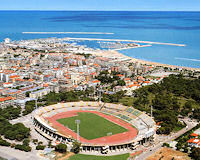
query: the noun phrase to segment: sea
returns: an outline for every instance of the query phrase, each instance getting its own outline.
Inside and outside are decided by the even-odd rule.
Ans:
[[[146,11],[0,11],[0,41],[2,41],[6,38],[10,38],[12,40],[22,40],[55,37],[60,38],[65,37],[86,38],[119,39],[138,40],[145,41],[160,42],[184,44],[187,45],[184,47],[177,46],[159,45],[155,44],[150,47],[138,48],[119,51],[125,55],[139,59],[161,63],[189,67],[200,68],[200,12],[168,12]],[[24,34],[21,32],[101,32],[114,33],[112,34]],[[87,44],[91,46],[91,42]]]

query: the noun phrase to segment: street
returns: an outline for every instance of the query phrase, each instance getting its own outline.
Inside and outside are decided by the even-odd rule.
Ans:
[[[190,130],[197,125],[197,122],[189,122],[192,121],[188,118],[186,118],[182,120],[186,123],[187,126],[176,133],[172,135],[167,136],[164,140],[163,138],[163,141],[159,142],[156,144],[150,147],[144,152],[135,158],[135,160],[144,160],[149,157],[149,156],[157,151],[162,147],[163,143],[167,143],[177,138],[189,130]]]

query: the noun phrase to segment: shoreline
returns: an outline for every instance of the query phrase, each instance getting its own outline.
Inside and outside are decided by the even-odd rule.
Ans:
[[[115,61],[124,61],[124,60],[135,63],[137,62],[142,64],[145,65],[150,65],[154,67],[159,66],[163,67],[167,67],[175,69],[176,68],[180,69],[184,69],[192,71],[199,71],[200,73],[200,68],[196,68],[183,66],[173,65],[156,62],[145,60],[139,59],[132,57],[127,56],[122,53],[118,52],[121,50],[125,50],[133,48],[147,47],[151,47],[153,45],[151,44],[156,44],[171,45],[175,45],[183,47],[186,44],[179,44],[167,43],[155,42],[143,41],[129,40],[111,39],[103,39],[85,38],[72,38],[67,37],[63,38],[56,38],[54,39],[61,40],[96,40],[113,41],[117,41],[136,42],[140,42],[145,43],[143,42],[147,42],[150,44],[136,46],[124,48],[115,49],[107,50],[94,50],[89,54],[93,54],[97,56],[108,58],[115,58]],[[26,41],[31,41],[47,39],[53,39],[51,38],[38,38],[40,39],[35,39],[23,40]],[[105,33],[103,32],[88,32],[91,33]],[[76,32],[79,33],[89,33],[87,32]],[[67,32],[70,33],[74,33],[72,32]],[[31,33],[30,31],[29,33]]]
[[[153,45],[138,45],[140,46],[129,47],[116,49],[112,49],[112,50],[117,51],[130,49],[137,48],[147,47],[151,47]]]
[[[173,68],[175,69],[176,68],[189,70],[194,71],[200,71],[200,68],[196,68],[190,67],[181,66],[166,64],[155,62],[149,61],[138,59],[131,57],[125,55],[115,50],[110,50],[106,51],[100,51],[93,53],[97,56],[99,56],[107,58],[115,58],[113,57],[120,59],[118,60],[122,59],[126,59],[130,61],[128,62],[138,62],[142,64],[144,64],[151,65],[155,67],[155,66],[159,66]]]

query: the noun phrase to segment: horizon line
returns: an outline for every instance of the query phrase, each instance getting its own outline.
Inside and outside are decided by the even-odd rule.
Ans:
[[[90,12],[97,11],[102,11],[102,12],[106,11],[110,12],[115,11],[121,12],[119,11],[124,12],[200,12],[200,10],[49,10],[41,9],[43,10],[33,9],[11,9],[13,10],[7,9],[0,9],[0,11],[92,11]]]

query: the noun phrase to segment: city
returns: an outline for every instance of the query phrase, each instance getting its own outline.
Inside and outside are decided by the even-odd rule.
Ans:
[[[67,144],[67,150],[74,152],[74,147],[78,147],[78,151],[82,154],[106,156],[122,155],[130,153],[132,159],[145,159],[165,145],[176,149],[178,148],[179,140],[175,140],[194,128],[198,129],[199,107],[192,108],[190,107],[199,104],[188,101],[178,101],[173,98],[166,99],[169,104],[172,103],[175,110],[179,110],[175,103],[184,103],[180,107],[188,106],[191,109],[180,115],[176,115],[175,122],[170,121],[167,123],[174,123],[174,128],[167,128],[162,121],[163,117],[159,117],[157,109],[165,103],[160,101],[158,96],[153,99],[147,99],[148,95],[144,89],[150,86],[151,98],[156,86],[172,81],[178,85],[179,81],[176,77],[182,76],[186,81],[190,79],[194,80],[199,78],[200,74],[199,71],[182,67],[170,66],[172,67],[141,63],[119,54],[115,52],[115,46],[118,49],[131,46],[116,44],[112,43],[112,49],[106,50],[92,49],[82,45],[77,45],[74,41],[70,43],[55,38],[15,41],[6,38],[1,44],[0,51],[1,55],[0,68],[0,85],[1,95],[0,100],[2,119],[0,124],[5,131],[1,130],[2,137],[0,141],[0,145],[5,146],[11,146],[1,148],[0,155],[5,158],[28,159],[53,159],[60,156],[54,152],[54,145],[57,151],[63,153],[61,144]],[[126,135],[128,139],[122,137],[115,141],[108,137],[114,136],[114,130],[106,131],[107,137],[97,141],[92,141],[84,140],[83,129],[71,132],[66,130],[65,125],[60,128],[56,121],[63,120],[58,118],[65,118],[67,114],[71,114],[70,119],[75,114],[81,116],[82,112],[94,113],[102,116],[111,115],[123,120],[124,126],[118,122],[120,126],[126,128],[130,123],[138,130],[131,133],[132,127],[128,129],[131,135]],[[186,152],[191,153],[191,147],[200,144],[198,137],[200,132],[195,130],[191,140],[189,135],[186,139],[188,146]],[[197,95],[191,95],[193,100],[199,101]],[[119,121],[106,117],[110,122]],[[178,150],[185,151],[180,144]],[[83,125],[84,118],[79,123]],[[184,83],[189,83],[182,80],[180,81]],[[11,152],[15,153],[12,155],[8,154]],[[85,122],[86,126],[90,122]],[[78,136],[80,131],[80,141]]]

